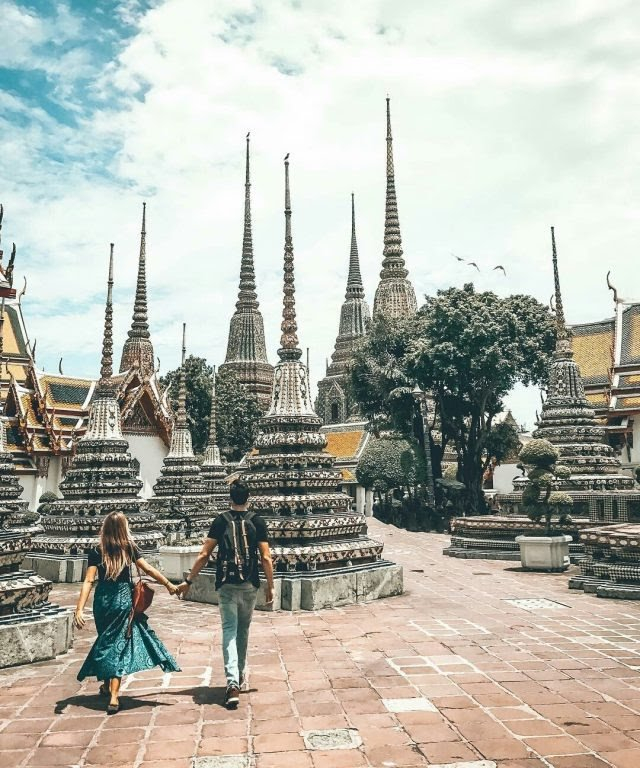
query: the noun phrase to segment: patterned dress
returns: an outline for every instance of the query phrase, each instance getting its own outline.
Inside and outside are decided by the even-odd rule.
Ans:
[[[148,618],[144,613],[136,617],[132,623],[130,636],[126,637],[132,605],[132,585],[129,566],[125,567],[116,580],[106,579],[106,572],[99,550],[92,550],[89,554],[88,566],[98,565],[98,583],[94,594],[93,611],[98,636],[77,676],[78,681],[94,675],[98,680],[105,680],[160,666],[163,671],[181,671],[175,660],[148,624]],[[137,548],[134,553],[134,561],[141,557]]]

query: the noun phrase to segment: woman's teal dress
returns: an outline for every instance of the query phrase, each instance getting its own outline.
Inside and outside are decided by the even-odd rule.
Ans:
[[[116,580],[106,580],[105,570],[99,550],[92,550],[89,554],[88,566],[98,565],[98,583],[94,594],[93,611],[98,636],[77,676],[78,681],[94,675],[98,680],[105,680],[160,666],[164,672],[181,671],[175,660],[148,624],[148,618],[144,613],[132,621],[131,634],[127,638],[127,632],[132,604],[132,586],[129,568],[125,567]],[[141,556],[137,549],[134,554],[134,560]]]

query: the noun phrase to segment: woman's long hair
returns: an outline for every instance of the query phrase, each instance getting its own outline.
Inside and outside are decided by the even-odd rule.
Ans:
[[[106,580],[116,580],[123,569],[128,566],[132,561],[135,546],[129,530],[128,520],[122,512],[112,512],[107,515],[103,522],[99,536],[102,558],[106,572]]]

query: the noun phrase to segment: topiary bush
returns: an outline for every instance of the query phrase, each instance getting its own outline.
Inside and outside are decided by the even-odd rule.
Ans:
[[[546,535],[551,535],[551,523],[554,516],[560,524],[571,523],[569,512],[573,505],[573,499],[566,491],[553,491],[553,484],[556,479],[567,479],[570,475],[570,469],[564,465],[557,464],[560,457],[559,450],[547,440],[535,439],[525,445],[519,455],[520,462],[527,468],[527,484],[523,492],[523,506],[530,519],[540,523],[544,518]]]

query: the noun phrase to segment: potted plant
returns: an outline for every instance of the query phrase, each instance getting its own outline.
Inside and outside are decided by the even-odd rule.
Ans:
[[[573,503],[572,497],[565,491],[553,489],[571,476],[569,468],[558,463],[560,456],[558,449],[547,440],[535,439],[525,445],[519,455],[520,462],[527,470],[527,484],[523,493],[523,507],[532,521],[545,523],[544,535],[520,535],[516,539],[520,547],[521,561],[524,570],[563,571],[570,565],[569,544],[573,537],[552,529],[552,521],[554,517],[560,525],[572,522],[569,513]]]

